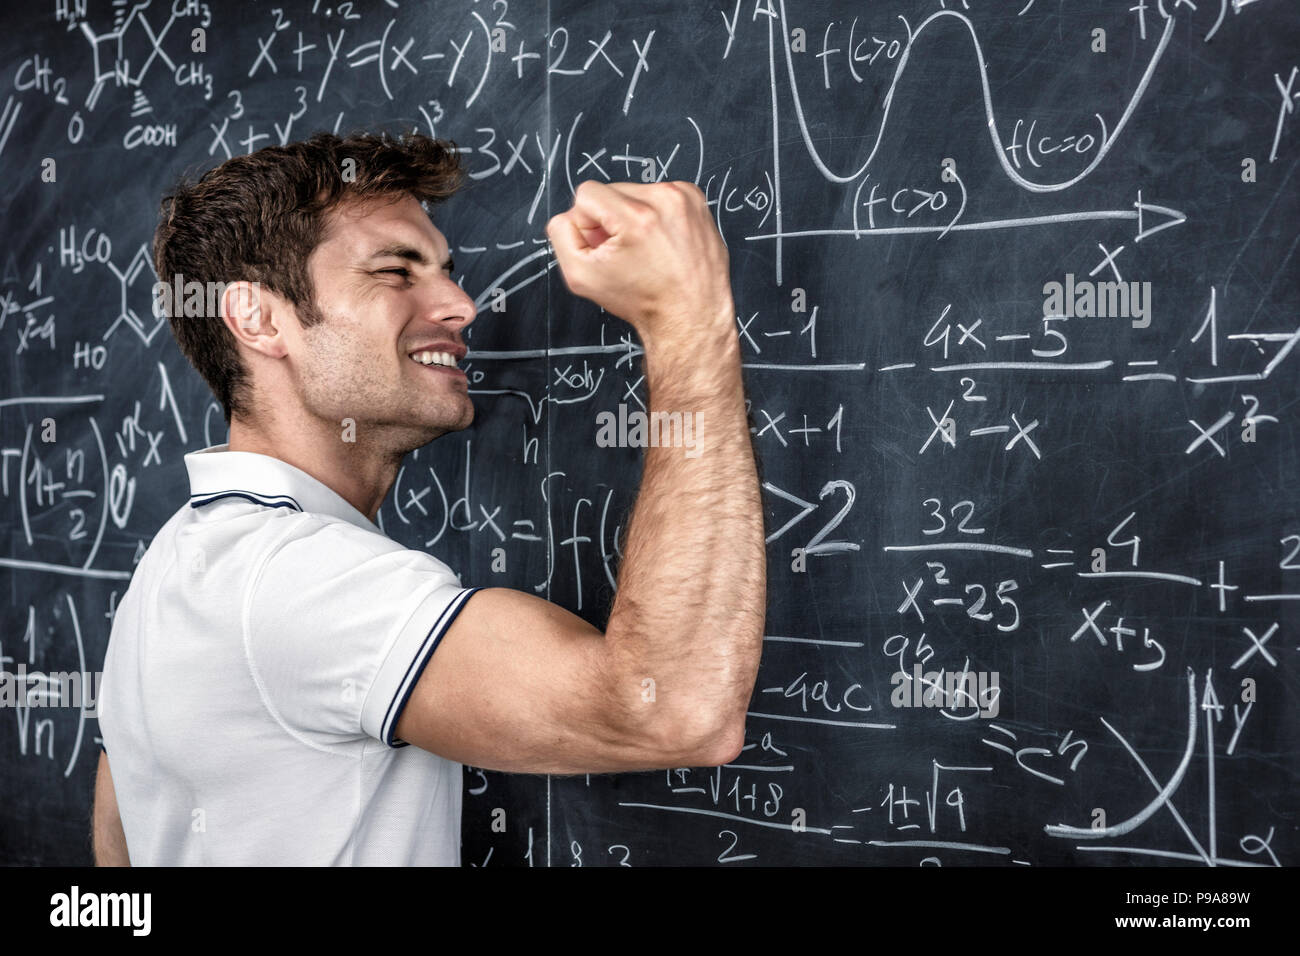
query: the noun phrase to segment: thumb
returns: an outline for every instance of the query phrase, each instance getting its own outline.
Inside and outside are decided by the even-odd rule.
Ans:
[[[590,248],[594,249],[624,231],[627,226],[630,207],[638,204],[613,186],[621,184],[605,184],[589,180],[580,183],[574,193],[573,205],[568,214]]]
[[[575,294],[581,294],[575,286],[576,275],[582,268],[586,254],[590,252],[591,246],[583,232],[573,220],[571,212],[554,215],[547,223],[546,232],[556,259],[567,284]]]
[[[588,248],[595,248],[610,238],[611,234],[593,212],[576,205],[566,214]]]

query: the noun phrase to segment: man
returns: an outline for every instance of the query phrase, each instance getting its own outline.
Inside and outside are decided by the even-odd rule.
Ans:
[[[219,317],[188,316],[190,300],[166,302],[177,343],[223,404],[230,440],[185,456],[192,496],[155,536],[115,614],[99,708],[103,740],[94,807],[94,853],[101,864],[459,864],[462,763],[507,772],[594,773],[722,764],[739,755],[760,653],[765,612],[765,567],[761,502],[745,407],[726,251],[701,192],[689,183],[579,185],[571,209],[551,219],[546,231],[569,289],[631,323],[642,341],[650,409],[695,414],[698,453],[651,446],[627,535],[616,598],[604,634],[555,604],[507,588],[466,588],[442,561],[395,544],[372,523],[406,453],[472,421],[461,333],[475,318],[475,304],[452,279],[448,242],[422,207],[450,197],[461,181],[455,153],[425,137],[319,136],[232,159],[165,199],[153,250],[158,279],[224,283]]]

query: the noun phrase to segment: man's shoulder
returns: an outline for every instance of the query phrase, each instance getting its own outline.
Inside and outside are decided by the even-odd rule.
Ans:
[[[376,527],[367,528],[331,514],[240,499],[232,497],[196,508],[186,504],[168,521],[157,537],[221,540],[227,547],[245,547],[269,557],[291,546],[300,545],[342,553],[377,555],[407,550]]]
[[[426,552],[409,548],[389,537],[377,528],[367,529],[347,520],[326,513],[306,511],[287,513],[278,524],[278,532],[275,536],[274,552],[279,552],[287,548],[307,549],[318,548],[322,556],[334,553],[348,557],[376,557],[384,555],[407,555],[425,558],[433,558]]]
[[[301,575],[317,580],[334,576],[347,578],[354,583],[369,576],[382,577],[400,570],[432,573],[458,583],[460,578],[446,563],[425,551],[409,548],[389,537],[377,528],[369,530],[335,516],[313,512],[294,512],[283,521],[280,530],[267,548],[261,563],[262,572],[281,583]]]

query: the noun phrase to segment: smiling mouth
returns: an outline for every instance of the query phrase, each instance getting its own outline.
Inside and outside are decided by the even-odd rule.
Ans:
[[[466,379],[465,373],[457,365],[455,357],[450,352],[440,351],[424,351],[415,353],[410,356],[411,361],[435,373],[446,374],[462,379]]]

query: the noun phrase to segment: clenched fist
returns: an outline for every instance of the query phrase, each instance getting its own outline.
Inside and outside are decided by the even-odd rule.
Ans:
[[[729,330],[734,317],[726,248],[716,228],[703,193],[692,183],[679,181],[650,184],[583,182],[577,187],[572,208],[551,218],[546,230],[568,289],[632,324],[645,344],[685,344],[705,330],[715,333],[724,326]]]

